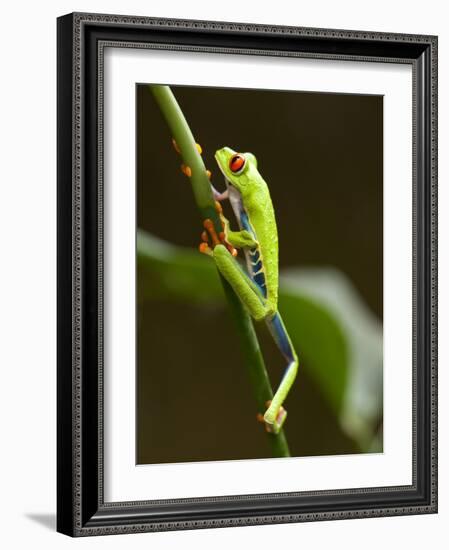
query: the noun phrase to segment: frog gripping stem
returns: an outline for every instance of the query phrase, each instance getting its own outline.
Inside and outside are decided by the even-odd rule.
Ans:
[[[266,433],[272,433],[277,434],[281,429],[285,421],[287,416],[287,412],[284,407],[280,406],[277,414],[273,422],[270,423],[265,420],[265,416],[260,413],[257,414],[257,418],[258,422],[263,423],[265,427]],[[266,402],[265,407],[269,408],[272,402],[271,400]]]
[[[223,244],[234,258],[237,256],[237,250],[230,244],[226,240],[226,234],[225,230],[227,221],[224,217],[221,206],[217,201],[215,207],[220,219],[222,227],[222,231],[217,234],[213,221],[208,218],[203,221],[203,226],[205,229],[201,234],[201,238],[203,242],[199,245],[200,252],[211,255],[214,248],[218,245]],[[209,245],[209,240],[212,240],[212,249]]]
[[[280,433],[287,416],[286,409],[282,406],[296,377],[298,366],[298,360],[293,346],[277,309],[278,260],[277,233],[273,209],[267,186],[257,170],[257,162],[253,154],[247,153],[237,153],[228,148],[224,148],[216,152],[215,157],[227,183],[227,190],[220,193],[211,185],[216,202],[214,206],[221,222],[222,232],[209,217],[203,221],[204,230],[201,236],[200,252],[207,254],[213,258],[221,274],[228,282],[248,312],[256,322],[264,320],[271,334],[287,363],[285,373],[264,414],[259,413],[258,418],[265,426],[266,432],[276,435]],[[229,222],[225,217],[219,200],[229,199],[239,225],[239,231],[232,231],[229,226]],[[247,194],[245,201],[242,195],[244,188],[240,189],[239,176],[246,169],[250,174],[246,176],[259,194]],[[235,259],[237,252],[236,247],[243,250],[247,267],[246,271]],[[257,204],[251,203],[251,196],[259,197]]]

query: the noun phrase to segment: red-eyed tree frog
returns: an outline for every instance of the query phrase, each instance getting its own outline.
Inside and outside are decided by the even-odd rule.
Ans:
[[[287,413],[282,405],[295,379],[298,368],[298,359],[291,341],[278,311],[278,236],[274,210],[268,186],[259,172],[256,157],[251,153],[238,153],[227,146],[216,151],[215,158],[225,179],[226,190],[220,194],[212,185],[212,190],[216,201],[229,200],[239,226],[239,231],[232,231],[217,202],[224,232],[217,236],[211,219],[203,221],[207,232],[203,232],[203,242],[199,249],[213,258],[220,272],[229,283],[255,321],[265,321],[275,341],[287,363],[287,367],[279,386],[262,418],[267,431],[277,434],[285,421]],[[245,255],[246,271],[235,258],[236,249],[241,249]]]

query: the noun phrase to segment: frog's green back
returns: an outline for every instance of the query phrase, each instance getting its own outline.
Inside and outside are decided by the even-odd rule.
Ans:
[[[250,222],[259,243],[262,266],[265,276],[265,283],[267,291],[267,300],[274,312],[277,310],[278,292],[278,236],[274,210],[267,184],[260,175],[259,183],[246,198],[244,206],[247,211]]]

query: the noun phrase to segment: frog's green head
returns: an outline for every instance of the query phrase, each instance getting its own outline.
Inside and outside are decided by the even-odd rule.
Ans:
[[[216,151],[215,158],[220,169],[229,184],[238,190],[243,197],[253,190],[259,180],[260,176],[257,167],[257,159],[253,154],[248,152],[244,153],[239,153],[228,147],[224,147]]]

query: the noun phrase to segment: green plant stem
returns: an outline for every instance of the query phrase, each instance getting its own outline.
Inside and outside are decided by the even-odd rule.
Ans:
[[[221,231],[221,222],[215,208],[215,203],[205,165],[197,149],[195,140],[183,113],[170,88],[162,85],[149,85],[149,88],[155,99],[178,147],[185,165],[190,167],[192,172],[190,179],[195,200],[203,220],[207,218],[212,219],[217,231]],[[225,294],[227,298],[232,316],[236,324],[249,373],[251,384],[253,388],[259,412],[264,412],[266,408],[265,402],[273,398],[273,393],[268,376],[252,320],[239,299],[225,279],[220,275]],[[273,457],[289,457],[290,453],[284,431],[276,435],[265,432],[271,445]]]
[[[256,333],[250,315],[247,313],[238,297],[227,282],[222,278],[225,294],[229,304],[231,314],[234,319],[241,342],[241,344],[251,383],[256,401],[258,411],[263,412],[266,410],[266,402],[272,399],[273,393]],[[282,429],[277,435],[265,432],[271,446],[273,456],[278,457],[289,457],[290,453],[285,433]]]

